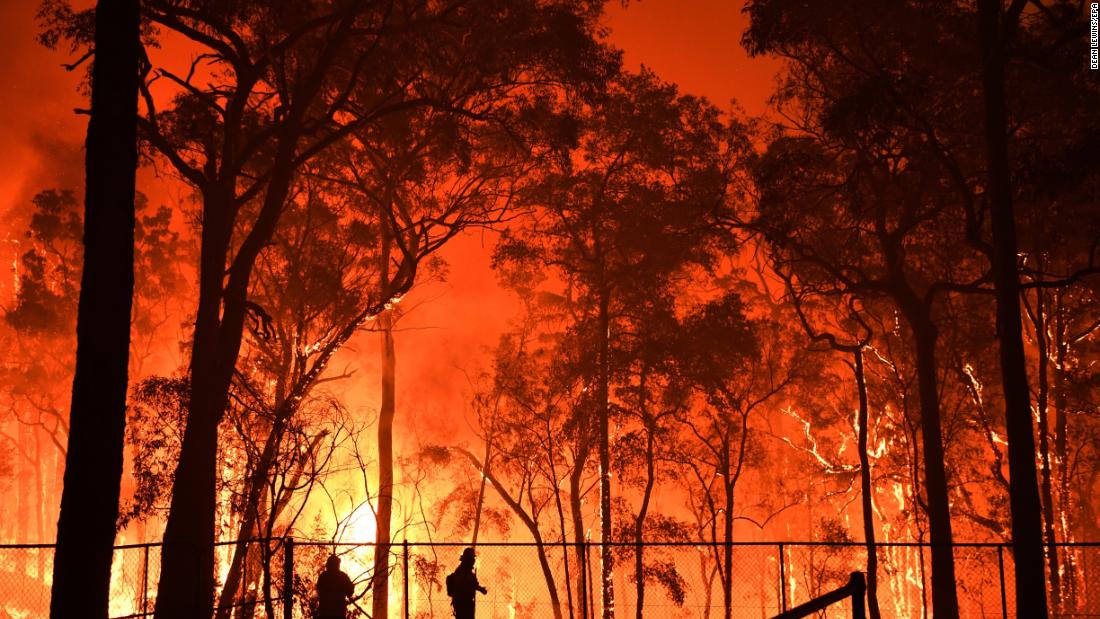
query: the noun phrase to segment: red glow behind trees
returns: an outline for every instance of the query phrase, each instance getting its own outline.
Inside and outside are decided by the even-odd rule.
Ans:
[[[887,541],[933,541],[931,607],[921,597],[928,565],[895,549],[879,551],[882,615],[962,611],[973,597],[973,564],[962,550],[954,579],[946,541],[1013,541],[1009,501],[1031,508],[1032,543],[1096,539],[1098,349],[1096,90],[1076,53],[1081,17],[1069,2],[1012,2],[1001,24],[1001,76],[982,73],[976,4],[754,1],[742,17],[714,9],[724,24],[681,24],[708,0],[667,7],[631,4],[600,17],[601,2],[485,0],[422,3],[384,0],[230,3],[145,1],[142,125],[147,166],[137,177],[165,207],[139,210],[129,369],[131,394],[120,535],[154,541],[169,509],[159,614],[182,616],[275,594],[270,545],[246,545],[250,536],[376,537],[373,555],[348,559],[369,579],[374,615],[393,614],[392,541],[399,539],[535,539],[532,572],[557,615],[647,615],[659,605],[699,602],[728,617],[746,593],[738,575],[749,564],[727,542],[807,535],[842,540]],[[57,491],[53,464],[69,440],[63,383],[71,376],[80,222],[73,197],[54,190],[12,216],[13,296],[4,300],[0,481],[7,538],[41,542]],[[689,49],[690,37],[750,20],[746,48],[782,70],[769,126],[684,94],[669,78],[697,93],[760,97],[767,80],[726,78],[745,61],[726,36]],[[996,309],[992,273],[1005,274],[1005,246],[992,235],[991,208],[1015,206],[1020,340],[1012,359],[1014,393],[1000,380]],[[1027,578],[1045,580],[1054,613],[1080,611],[1097,583],[1079,549],[1048,546]],[[41,13],[44,42],[86,53],[94,14],[49,0]],[[857,383],[840,355],[815,355],[798,321],[861,341]],[[814,566],[782,583],[798,597],[827,589],[839,551],[808,551]],[[430,594],[443,557],[413,557],[414,586]],[[598,569],[587,571],[584,540],[640,543],[601,551]],[[675,550],[639,544],[654,540],[691,541],[703,549],[685,564]],[[1036,456],[1038,493],[1021,492],[1019,464]],[[624,25],[625,53],[606,46],[599,24]],[[621,72],[619,62],[651,59],[666,74]],[[996,93],[1003,84],[1003,124],[975,93]],[[640,41],[635,29],[661,15],[661,40]],[[393,344],[396,303],[405,298],[400,326],[400,373]],[[981,131],[987,116],[1005,128],[1003,146]],[[42,573],[41,560],[14,562],[18,573]],[[205,551],[214,538],[238,540],[232,549]],[[449,267],[455,278],[413,287]],[[1034,450],[1024,446],[1033,415],[1038,424]],[[998,411],[1015,410],[1012,432]]]

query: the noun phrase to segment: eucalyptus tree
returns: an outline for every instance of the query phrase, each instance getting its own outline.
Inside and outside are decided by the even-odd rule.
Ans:
[[[547,161],[521,196],[531,215],[507,230],[498,251],[498,258],[550,268],[566,285],[577,308],[576,333],[593,352],[592,373],[586,379],[593,395],[592,408],[600,484],[601,606],[605,618],[614,614],[613,557],[608,543],[613,541],[610,430],[615,372],[612,347],[624,329],[623,310],[631,301],[659,291],[691,264],[709,264],[714,258],[716,228],[710,223],[726,209],[731,135],[714,108],[702,100],[679,93],[650,73],[624,74],[590,97],[574,102],[576,140]],[[590,455],[578,454],[580,468]]]
[[[978,293],[996,298],[998,334],[1004,354],[1001,363],[1008,456],[1014,546],[1025,569],[1017,573],[1020,590],[1036,588],[1041,580],[1039,496],[1035,488],[1034,438],[1028,408],[1019,321],[1019,280],[1012,203],[1025,195],[1033,173],[1061,153],[1080,152],[1081,140],[1094,133],[1091,108],[1080,104],[1096,93],[1067,49],[1083,34],[1080,12],[1072,2],[1039,3],[1030,1],[959,3],[924,1],[880,6],[858,0],[840,7],[821,3],[795,6],[782,0],[766,0],[750,4],[753,25],[744,40],[754,53],[774,53],[788,61],[789,71],[778,98],[790,113],[801,103],[803,108],[788,119],[822,141],[835,141],[843,135],[863,136],[863,153],[881,161],[892,157],[897,169],[910,167],[917,154],[935,165],[925,168],[930,178],[937,175],[943,199],[955,204],[939,229],[970,248],[970,261],[986,272],[968,282],[957,278],[950,287],[957,292]],[[1071,163],[1063,180],[1047,179],[1030,206],[1044,212],[1067,198],[1066,188],[1080,185],[1079,166]],[[1077,265],[1052,278],[1068,283],[1096,270],[1093,255],[1078,254]],[[952,588],[940,579],[938,613],[954,614]],[[1042,600],[1020,600],[1019,612],[1043,616]],[[891,138],[901,148],[883,149]],[[1069,125],[1053,118],[1074,118]],[[906,151],[902,159],[889,153]],[[948,566],[941,556],[941,574]]]
[[[731,618],[733,609],[733,557],[734,523],[737,518],[739,485],[753,468],[761,467],[766,449],[757,424],[769,408],[778,406],[800,380],[803,372],[797,354],[792,354],[784,344],[788,341],[781,324],[766,317],[751,319],[741,297],[734,291],[694,308],[683,320],[676,346],[675,362],[682,380],[693,389],[695,402],[680,419],[687,445],[678,457],[686,475],[692,480],[689,491],[705,516],[702,539],[708,546],[720,580],[723,597],[723,617]]]
[[[10,457],[12,483],[5,487],[6,502],[11,508],[5,520],[6,537],[16,540],[51,540],[50,521],[57,518],[57,503],[46,497],[58,497],[70,433],[68,409],[74,365],[75,330],[82,260],[82,205],[76,193],[68,190],[45,190],[31,198],[31,217],[23,233],[17,237],[19,253],[13,259],[15,290],[9,305],[3,309],[0,336],[4,360],[0,368],[4,409],[0,424],[0,434]],[[38,560],[38,573],[45,583],[48,570],[43,557]],[[22,568],[30,557],[20,557],[15,565]]]
[[[393,339],[396,304],[411,288],[419,275],[438,269],[435,253],[457,234],[473,226],[490,226],[508,214],[517,180],[530,165],[536,145],[512,137],[527,127],[502,115],[503,100],[483,96],[464,103],[471,113],[461,115],[426,107],[402,111],[354,133],[348,144],[336,146],[309,166],[297,186],[299,194],[288,207],[271,249],[261,254],[250,298],[256,317],[249,330],[244,368],[261,368],[260,377],[248,378],[249,370],[237,370],[235,397],[247,401],[259,398],[258,409],[273,411],[274,422],[254,477],[259,483],[266,479],[280,441],[302,405],[319,384],[347,376],[326,371],[332,358],[355,334],[376,319],[383,336],[382,400],[378,431],[379,453],[375,516],[377,527],[372,605],[380,616],[387,613],[393,492],[393,439],[396,354]],[[231,577],[223,591],[222,608],[227,608],[234,586]],[[507,104],[519,108],[532,93],[512,96]],[[254,486],[245,509],[254,509],[260,486]],[[251,526],[242,525],[237,539],[248,539]]]
[[[327,150],[394,113],[431,106],[456,114],[469,113],[461,106],[472,97],[491,100],[521,86],[598,71],[610,58],[592,39],[601,2],[569,1],[550,3],[497,1],[425,3],[390,0],[318,0],[298,3],[267,2],[212,5],[207,2],[146,2],[142,8],[148,31],[140,124],[143,141],[192,189],[200,205],[201,246],[198,301],[189,374],[189,413],[166,531],[162,574],[157,599],[157,617],[206,615],[211,609],[214,580],[213,548],[218,425],[225,412],[246,321],[257,315],[248,298],[256,260],[272,239],[302,167]],[[79,34],[88,17],[58,1],[46,9],[63,34]],[[151,44],[159,37],[175,37],[194,51],[184,60]],[[380,312],[390,300],[379,299],[374,313]]]
[[[1039,485],[1045,541],[1068,541],[1077,537],[1082,510],[1091,508],[1088,493],[1077,497],[1068,480],[1080,466],[1073,461],[1092,450],[1072,448],[1090,429],[1087,415],[1081,416],[1081,395],[1088,392],[1086,373],[1082,371],[1092,345],[1100,335],[1100,323],[1096,308],[1096,275],[1073,277],[1095,255],[1100,219],[1091,212],[1098,186],[1094,175],[1085,169],[1090,164],[1080,160],[1072,143],[1069,147],[1052,151],[1049,144],[1030,147],[1029,159],[1040,155],[1034,147],[1042,148],[1042,163],[1035,161],[1015,184],[1018,215],[1020,262],[1025,344],[1034,347],[1034,365],[1028,369],[1038,428]],[[1048,544],[1045,549],[1052,607],[1061,613],[1080,607],[1078,558],[1068,549]],[[1063,187],[1060,198],[1049,205],[1051,184]]]
[[[222,521],[231,510],[240,514],[233,537],[237,540],[220,595],[218,616],[228,616],[240,588],[241,573],[252,539],[269,534],[281,515],[269,508],[281,502],[268,499],[280,464],[300,434],[321,434],[329,424],[308,419],[317,416],[317,409],[332,409],[322,385],[347,376],[347,372],[325,372],[331,358],[365,307],[373,307],[372,300],[389,292],[375,288],[370,258],[376,250],[371,222],[357,219],[346,204],[326,200],[315,184],[306,182],[288,207],[270,248],[259,257],[249,297],[255,317],[249,324],[232,386],[228,421],[242,435],[246,464],[241,472],[243,483],[233,484],[222,474],[221,485],[235,490],[238,500],[222,503]]]
[[[21,243],[22,252],[16,263],[16,289],[11,305],[3,311],[3,323],[6,331],[4,372],[7,407],[15,421],[44,433],[55,448],[64,456],[68,440],[69,427],[64,400],[71,395],[60,386],[74,371],[72,353],[77,315],[76,309],[82,270],[82,213],[77,194],[70,190],[49,189],[38,193],[32,199],[33,210]],[[34,446],[8,434],[8,439],[18,451],[29,453]],[[34,512],[27,508],[15,521],[22,521]],[[48,474],[48,469],[37,463],[42,467],[37,474]]]
[[[495,225],[510,215],[516,185],[546,146],[523,137],[530,135],[530,122],[514,118],[517,111],[530,106],[534,97],[548,94],[544,89],[522,89],[508,96],[463,94],[461,101],[448,103],[448,107],[464,107],[463,115],[428,107],[403,112],[356,133],[351,143],[333,151],[332,162],[318,176],[375,223],[374,287],[388,292],[385,296],[396,300],[410,289],[422,261],[463,230]],[[389,306],[376,323],[382,338],[381,399],[378,428],[378,476],[375,518],[377,524],[372,604],[374,614],[381,616],[388,614],[394,478],[394,430],[396,414],[396,350],[394,336],[397,309]]]
[[[807,336],[814,345],[826,345],[829,350],[853,355],[850,365],[856,385],[858,405],[857,421],[857,446],[859,462],[862,526],[867,555],[867,590],[868,612],[871,619],[880,619],[881,615],[878,600],[878,554],[875,540],[873,473],[871,469],[869,448],[870,432],[870,420],[868,386],[864,358],[864,350],[872,336],[870,328],[860,315],[856,298],[836,299],[847,306],[846,311],[833,308],[833,316],[825,318],[827,326],[823,328],[817,325],[815,320],[811,320],[804,295],[795,289],[793,281],[788,277],[784,282],[787,289],[787,299],[791,304]]]
[[[690,388],[676,370],[676,342],[680,325],[675,316],[675,289],[650,290],[645,298],[636,298],[623,312],[623,318],[631,323],[614,346],[615,366],[621,368],[614,385],[615,401],[622,423],[613,444],[613,450],[617,457],[611,466],[624,491],[618,502],[622,517],[616,528],[618,540],[634,540],[633,548],[623,546],[621,554],[633,560],[634,599],[635,615],[640,619],[644,616],[647,584],[662,584],[673,603],[679,606],[684,602],[686,585],[674,562],[659,556],[662,550],[658,547],[647,552],[647,542],[686,541],[685,527],[673,516],[656,512],[655,493],[661,485],[676,479],[675,463],[682,455],[682,446],[677,439],[678,421],[683,419],[690,404]],[[628,487],[640,492],[635,506],[626,495]]]
[[[965,39],[948,37],[944,44],[922,53],[907,53],[918,38],[946,28],[953,36],[962,26],[962,16],[945,6],[940,13],[905,4],[869,15],[833,16],[832,9],[785,19],[783,2],[754,2],[750,8],[753,23],[744,40],[754,53],[776,53],[789,63],[777,101],[792,125],[791,134],[773,141],[757,170],[761,188],[758,221],[772,247],[777,269],[795,272],[802,284],[826,295],[847,294],[890,299],[911,329],[918,369],[925,484],[932,545],[933,608],[936,615],[955,616],[958,611],[936,353],[939,334],[935,304],[948,291],[974,287],[987,280],[979,207],[973,193],[973,153],[966,148],[963,129],[975,110],[937,105],[946,93],[925,89],[920,80],[940,79],[974,51]],[[904,67],[900,79],[888,79],[897,67],[876,65],[886,59]],[[924,129],[930,123],[940,131],[931,138]],[[865,27],[870,43],[861,42]]]
[[[921,430],[924,458],[924,475],[933,548],[933,600],[938,613],[950,616],[957,612],[948,493],[936,347],[939,336],[935,304],[937,297],[956,285],[967,285],[984,274],[979,270],[967,269],[967,257],[948,253],[961,245],[937,221],[943,203],[936,195],[926,196],[918,187],[927,181],[915,165],[898,172],[862,166],[858,163],[849,164],[810,138],[785,138],[770,147],[761,182],[766,187],[757,224],[769,241],[777,269],[795,273],[802,285],[826,296],[851,295],[889,299],[899,310],[911,332],[920,389]],[[868,197],[847,190],[864,183],[863,173],[867,174]],[[798,201],[797,211],[788,200]],[[891,188],[879,194],[882,186]]]
[[[566,566],[565,601],[551,568],[551,553],[555,547],[563,548],[567,535],[567,523],[559,483],[570,471],[569,426],[573,418],[570,405],[581,395],[576,380],[571,386],[554,378],[562,376],[553,370],[555,349],[537,343],[547,333],[534,329],[528,315],[519,330],[502,337],[496,352],[492,375],[476,396],[479,427],[486,443],[483,458],[462,447],[449,447],[452,452],[478,471],[535,542],[535,551],[546,586],[551,610],[555,619],[574,615],[572,583],[570,579],[568,557],[563,557]],[[476,532],[481,514],[476,512],[474,528]]]
[[[1096,136],[1096,109],[1084,102],[1097,96],[1095,81],[1089,79],[1069,48],[1084,44],[1084,14],[1075,3],[1061,1],[1047,4],[1022,0],[980,0],[975,4],[981,55],[982,137],[990,228],[991,257],[1008,447],[1013,551],[1016,564],[1022,567],[1014,575],[1017,589],[1037,589],[1048,574],[1053,612],[1063,613],[1061,575],[1064,570],[1057,557],[1049,436],[1047,366],[1050,353],[1047,333],[1040,333],[1044,319],[1043,288],[1068,287],[1088,276],[1095,280],[1100,272],[1095,249],[1100,241],[1100,219],[1081,210],[1092,210],[1096,194],[1096,168],[1082,157],[1082,145]],[[1037,327],[1035,340],[1039,360],[1035,407],[1039,414],[1039,475],[1037,480],[1032,405],[1025,352],[1025,336],[1021,316],[1021,297],[1026,285],[1038,287],[1036,305],[1025,309]],[[1046,596],[1036,595],[1017,600],[1017,613],[1046,618]],[[1058,240],[1044,238],[1046,229],[1056,228],[1068,220],[1077,220],[1074,231]],[[1019,258],[1023,247],[1030,248],[1031,264],[1020,264]],[[1052,113],[1074,119],[1069,125],[1048,120]],[[1051,166],[1058,166],[1059,174],[1050,176]],[[1054,243],[1031,243],[1040,239]]]

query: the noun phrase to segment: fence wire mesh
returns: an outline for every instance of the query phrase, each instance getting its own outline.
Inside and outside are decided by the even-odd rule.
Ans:
[[[751,619],[770,617],[844,585],[853,571],[867,572],[868,560],[865,545],[797,542],[718,545],[661,543],[611,545],[608,549],[613,562],[614,617],[640,616],[670,618],[725,617]],[[219,593],[214,599],[217,619],[310,619],[316,611],[316,581],[330,555],[336,554],[356,586],[356,597],[349,606],[348,619],[370,617],[372,612],[376,546],[372,543],[333,543],[275,538],[216,545]],[[601,544],[482,543],[477,546],[477,576],[489,593],[477,597],[477,617],[484,619],[586,619],[602,615]],[[388,616],[392,618],[439,619],[453,616],[444,580],[455,567],[466,543],[393,543],[388,555]],[[1011,548],[996,544],[960,544],[953,547],[961,618],[1013,618],[1016,595]],[[924,619],[930,616],[931,550],[926,544],[881,544],[877,546],[877,598],[883,619]],[[52,545],[0,545],[0,619],[28,619],[48,616],[53,563]],[[113,559],[110,612],[111,619],[152,616],[160,570],[160,544],[116,546]],[[1050,595],[1053,618],[1100,618],[1100,544],[1061,544],[1055,547],[1059,566],[1059,595]],[[813,615],[819,618],[852,617],[850,600]],[[220,591],[235,582],[231,594]]]
[[[0,619],[17,619],[47,616],[49,607],[53,565],[53,547],[41,545],[0,546],[0,600],[2,604],[0,611]]]

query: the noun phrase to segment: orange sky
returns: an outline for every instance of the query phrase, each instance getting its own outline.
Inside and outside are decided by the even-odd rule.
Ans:
[[[86,118],[73,114],[73,109],[82,105],[82,97],[75,91],[76,77],[59,66],[69,58],[62,52],[50,52],[37,44],[34,16],[40,0],[7,0],[0,3],[0,57],[6,58],[6,80],[0,91],[0,167],[0,216],[8,214],[12,208],[40,187],[29,187],[44,182],[74,184],[79,178],[80,155],[77,149],[82,138]],[[687,92],[703,95],[723,106],[735,97],[749,114],[761,114],[771,87],[776,64],[768,59],[749,59],[738,42],[745,25],[741,0],[636,0],[624,6],[615,0],[608,4],[607,23],[611,29],[611,41],[624,49],[628,67],[635,70],[643,63],[668,80],[678,83]],[[52,163],[47,170],[42,159],[47,155]],[[57,175],[58,161],[64,171]]]
[[[397,334],[399,400],[406,420],[415,422],[422,440],[453,438],[450,432],[467,430],[469,391],[466,378],[487,366],[488,353],[519,308],[513,297],[498,287],[488,262],[495,235],[476,230],[456,239],[442,251],[451,268],[447,283],[423,288],[409,296],[409,306],[426,296],[438,299],[422,305],[400,324],[408,330]],[[707,97],[725,108],[733,98],[750,114],[763,114],[772,86],[776,61],[749,58],[738,43],[745,24],[739,0],[644,0],[623,6],[617,2],[609,3],[606,23],[611,29],[610,42],[624,49],[627,68],[635,70],[644,64],[665,79],[679,84],[684,91]],[[358,363],[369,363],[360,376],[364,389],[349,388],[349,406],[374,409],[377,397],[378,353],[373,344],[361,341],[354,354]],[[432,436],[432,428],[440,430],[439,436]],[[355,402],[357,396],[365,397],[367,401]]]
[[[665,79],[679,84],[684,91],[707,97],[724,108],[731,99],[736,99],[749,115],[759,115],[765,111],[766,101],[771,92],[777,65],[776,61],[764,58],[750,59],[739,42],[748,20],[741,12],[744,3],[740,0],[643,0],[631,2],[624,7],[616,2],[609,3],[606,22],[612,30],[610,40],[625,51],[625,58],[628,69],[637,69],[640,63],[648,66]]]
[[[60,68],[69,57],[64,52],[51,52],[36,44],[34,16],[39,0],[0,1],[0,57],[8,58],[6,82],[0,92],[0,169],[0,225],[5,229],[23,229],[30,196],[49,187],[78,187],[82,179],[81,143],[87,118],[72,113],[83,102],[76,90],[77,76]],[[487,262],[494,238],[491,233],[474,231],[454,240],[443,254],[450,264],[449,282],[423,289],[409,297],[408,306],[427,296],[435,298],[408,317],[398,338],[399,398],[407,420],[448,419],[456,422],[469,397],[465,372],[475,373],[484,363],[486,349],[494,344],[516,308],[513,300],[498,287]],[[775,61],[748,58],[738,43],[745,24],[741,0],[635,0],[624,6],[615,0],[609,3],[607,17],[611,42],[624,49],[627,67],[636,71],[643,64],[688,92],[705,96],[724,107],[735,97],[748,114],[763,114],[775,69]],[[375,408],[377,355],[372,337],[354,343],[343,360],[363,367],[349,386],[350,408],[368,410]],[[0,282],[0,296],[10,284]],[[0,261],[12,259],[4,249]]]

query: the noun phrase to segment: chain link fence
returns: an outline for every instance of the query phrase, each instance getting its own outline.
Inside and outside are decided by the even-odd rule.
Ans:
[[[868,571],[866,547],[859,543],[764,542],[721,545],[682,543],[612,544],[606,548],[613,562],[614,616],[642,616],[675,619],[725,617],[753,619],[770,617],[844,585],[852,571]],[[349,607],[348,619],[370,617],[376,552],[374,543],[337,543],[276,538],[217,544],[216,552],[219,586],[234,582],[233,591],[215,598],[218,619],[307,619],[314,616],[316,580],[330,554],[342,557],[342,568],[356,584],[356,598]],[[489,594],[478,595],[477,616],[481,619],[587,619],[602,616],[601,544],[478,543],[477,576]],[[389,547],[388,612],[390,618],[438,619],[453,616],[444,583],[467,544],[406,542]],[[957,544],[954,549],[961,618],[1014,618],[1015,590],[1011,548],[1000,544]],[[877,544],[877,598],[883,619],[929,618],[931,551],[927,544]],[[0,545],[0,619],[28,619],[48,616],[53,553],[52,545]],[[152,616],[162,551],[159,544],[116,546],[112,573],[110,618],[115,619]],[[1100,544],[1058,544],[1061,596],[1051,596],[1054,618],[1100,617]],[[849,600],[814,615],[821,618],[852,617]]]

